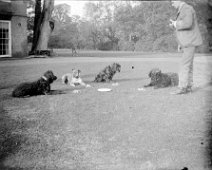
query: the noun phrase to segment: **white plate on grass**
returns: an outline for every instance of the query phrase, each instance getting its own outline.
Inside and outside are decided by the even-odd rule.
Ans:
[[[103,92],[108,92],[112,90],[113,89],[107,88],[99,88],[98,91]]]

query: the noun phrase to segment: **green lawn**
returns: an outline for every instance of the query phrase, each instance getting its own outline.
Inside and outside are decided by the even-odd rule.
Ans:
[[[208,165],[207,153],[210,142],[209,133],[211,133],[211,102],[210,98],[212,90],[209,84],[211,61],[209,57],[200,56],[195,58],[194,69],[194,78],[195,88],[193,94],[178,96],[170,95],[170,92],[176,89],[175,87],[154,90],[153,88],[149,88],[144,91],[137,91],[149,82],[148,73],[153,67],[158,67],[165,72],[177,72],[180,57],[178,53],[148,54],[116,53],[98,53],[94,56],[84,52],[80,57],[66,57],[71,54],[60,50],[59,56],[51,58],[37,58],[18,60],[0,60],[0,111],[0,151],[1,169],[19,169],[26,170],[30,169],[53,170],[59,169],[66,170],[162,170],[178,170],[184,167],[194,170],[211,169]],[[11,93],[14,87],[21,82],[37,80],[45,71],[51,69],[58,78],[52,85],[53,95],[39,96],[27,98],[12,98]],[[121,72],[116,74],[113,82],[107,83],[93,83],[94,77],[104,67],[114,62],[119,62],[122,67]],[[71,72],[72,68],[80,69],[84,81],[92,86],[90,88],[78,87],[74,88],[61,83],[61,76],[66,73]],[[100,87],[112,88],[112,92],[97,92]],[[114,81],[118,83],[118,86],[111,86]],[[76,88],[81,93],[72,93]]]

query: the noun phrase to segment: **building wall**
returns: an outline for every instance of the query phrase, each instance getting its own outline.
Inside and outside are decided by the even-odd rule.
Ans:
[[[19,1],[15,0],[17,1],[12,0],[11,2],[12,6],[11,9],[13,14],[15,15],[22,16],[26,17],[27,16],[26,12],[27,2],[26,0],[17,0]]]
[[[26,57],[28,53],[27,48],[27,19],[26,17],[14,16],[13,16],[11,20],[11,28],[12,46],[12,57]]]
[[[11,43],[12,49],[12,57],[26,57],[28,52],[27,49],[27,17],[26,12],[27,2],[23,0],[14,1],[12,0],[11,1],[10,3],[4,2],[0,0],[0,19],[5,20],[7,20],[11,21],[11,31],[12,45]]]
[[[2,18],[7,16],[11,16],[12,14],[12,3],[3,2],[0,0],[0,15],[1,13],[0,17],[2,17]]]

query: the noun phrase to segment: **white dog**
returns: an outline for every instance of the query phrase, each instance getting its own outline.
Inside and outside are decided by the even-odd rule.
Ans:
[[[62,83],[67,84],[71,84],[69,85],[75,87],[76,85],[80,85],[88,87],[89,87],[91,86],[87,84],[87,85],[84,83],[80,77],[81,70],[80,72],[80,70],[72,69],[72,73],[68,73],[63,75],[62,78]]]

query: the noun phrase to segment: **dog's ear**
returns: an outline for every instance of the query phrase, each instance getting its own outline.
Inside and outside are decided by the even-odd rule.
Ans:
[[[51,70],[47,70],[44,74],[44,75],[47,74],[45,75],[49,74],[52,74],[53,76],[53,72]]]
[[[116,63],[116,66],[118,67],[122,66],[118,63]]]
[[[157,70],[155,73],[156,76],[159,77],[161,76],[161,70]]]
[[[151,79],[152,74],[152,70],[151,70],[148,75]]]
[[[120,73],[121,69],[121,65],[119,64],[117,64],[117,69]]]
[[[78,74],[81,73],[81,70],[78,70]]]
[[[49,78],[53,73],[49,70],[47,71],[43,74],[47,79],[49,79]]]
[[[73,73],[77,74],[75,73],[79,71],[75,69],[72,69],[72,73]]]
[[[161,74],[161,70],[158,69],[155,73],[157,74]]]

